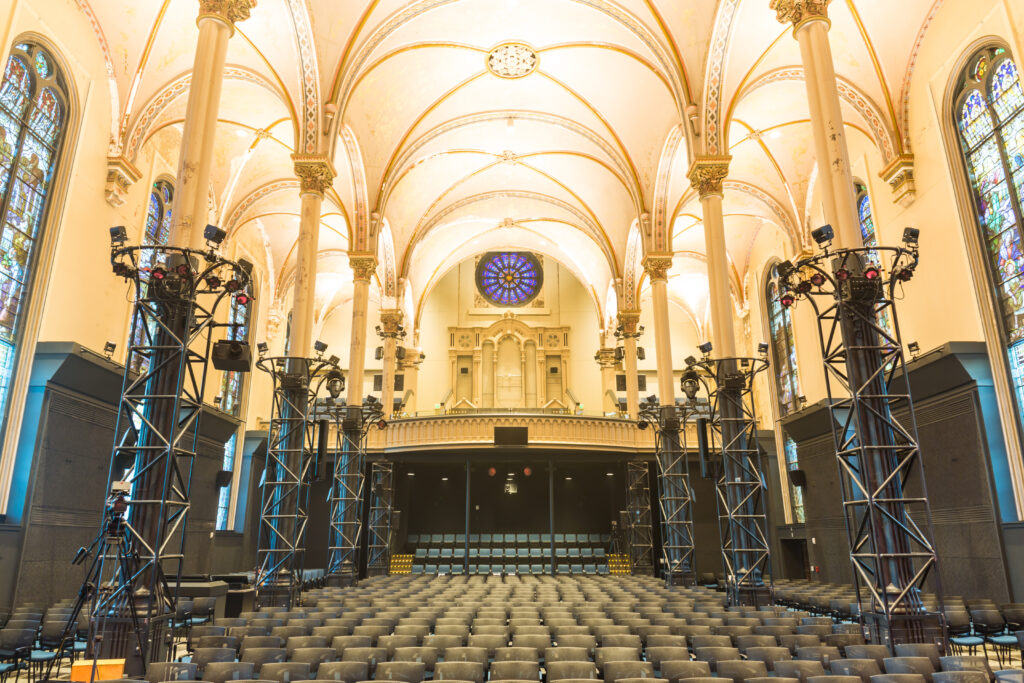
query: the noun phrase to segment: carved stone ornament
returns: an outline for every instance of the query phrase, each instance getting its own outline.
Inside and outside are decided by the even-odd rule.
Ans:
[[[403,313],[399,310],[382,310],[380,313],[380,320],[382,336],[395,336],[399,334],[403,319]]]
[[[300,182],[301,193],[311,192],[321,195],[332,186],[336,173],[334,167],[327,158],[322,156],[294,154],[292,157],[295,173]]]
[[[822,18],[827,18],[827,6],[831,0],[770,0],[770,8],[776,12],[778,21],[796,25],[809,19]]]
[[[636,335],[639,326],[640,318],[640,311],[630,312],[624,311],[618,313],[618,320],[623,329],[624,334],[629,336]]]
[[[122,206],[126,201],[128,189],[141,178],[141,172],[127,159],[118,155],[118,157],[108,157],[107,164],[107,173],[105,189],[105,199],[109,205],[116,208]]]
[[[615,348],[603,348],[598,350],[594,357],[599,366],[603,368],[614,368],[619,364],[615,357]]]
[[[258,0],[199,0],[200,8],[200,17],[207,16],[215,16],[232,24],[248,19],[252,8],[256,6]]]
[[[648,276],[652,282],[663,281],[667,281],[668,272],[671,268],[673,263],[671,256],[649,256],[644,259],[643,265]]]
[[[892,191],[894,200],[901,206],[905,208],[911,206],[916,196],[916,188],[914,174],[914,154],[899,155],[880,173],[880,177],[889,185]]]
[[[486,64],[488,70],[497,77],[510,79],[521,78],[530,74],[537,68],[539,61],[536,51],[527,44],[515,42],[509,42],[497,46],[488,53]]]
[[[350,267],[352,268],[354,281],[369,281],[376,269],[377,263],[376,258],[371,255],[356,255],[352,254],[349,258]]]
[[[698,157],[691,166],[687,174],[693,187],[698,191],[700,198],[716,195],[721,196],[723,191],[723,183],[728,175],[729,164],[732,156],[721,156],[719,157]]]

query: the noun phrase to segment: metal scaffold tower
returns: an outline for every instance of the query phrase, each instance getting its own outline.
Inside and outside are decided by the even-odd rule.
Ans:
[[[825,247],[823,254],[779,266],[781,305],[792,306],[799,299],[808,299],[817,316],[847,530],[861,620],[873,641],[891,646],[899,643],[944,641],[945,635],[941,587],[933,538],[931,514],[918,442],[916,421],[895,308],[896,290],[912,278],[919,261],[918,230],[907,227],[901,247],[871,247],[828,251],[833,231],[828,225],[814,232],[816,240]],[[932,595],[924,593],[931,580]]]
[[[629,525],[627,529],[631,572],[635,574],[650,575],[654,569],[653,552],[651,498],[650,492],[649,465],[646,461],[628,461],[627,466],[627,489],[628,499],[627,514]]]
[[[371,503],[369,511],[369,528],[367,550],[367,572],[369,576],[385,575],[389,572],[393,509],[394,477],[393,463],[389,461],[378,461],[371,464]]]
[[[336,399],[345,385],[336,356],[325,359],[321,356],[327,345],[317,342],[317,358],[263,356],[267,346],[260,344],[261,355],[256,366],[271,376],[273,383],[270,430],[263,478],[256,586],[260,606],[293,606],[297,601],[304,559],[310,477],[316,460],[315,422],[310,419],[319,390],[325,385]]]
[[[756,438],[757,422],[753,392],[754,377],[768,369],[767,344],[759,345],[760,357],[710,359],[711,344],[701,346],[704,357],[700,362],[690,356],[682,382],[694,394],[702,387],[709,397],[711,440],[704,439],[705,421],[699,421],[699,436],[705,443],[701,451],[703,475],[715,479],[719,526],[723,564],[730,604],[756,606],[772,604],[772,584],[764,579],[771,574],[771,557],[766,510],[766,483]]]
[[[685,405],[661,406],[650,398],[641,404],[638,425],[640,429],[655,428],[655,447],[659,473],[659,494],[658,499],[662,525],[662,560],[664,576],[667,584],[692,586],[696,583],[692,503],[693,498],[690,484],[685,435],[685,425],[694,412],[694,403],[692,399]]]
[[[73,639],[75,623],[86,604],[90,614],[89,653],[93,659],[126,659],[125,675],[142,675],[149,662],[167,659],[185,551],[185,527],[190,505],[191,479],[198,446],[199,424],[215,328],[228,326],[216,322],[215,314],[223,299],[234,297],[238,305],[249,305],[249,263],[223,260],[215,251],[224,233],[207,227],[208,250],[158,246],[126,246],[127,235],[124,227],[111,228],[111,259],[114,273],[132,284],[135,296],[132,328],[108,477],[108,490],[99,534],[90,546],[81,548],[72,562],[87,565],[87,573],[63,639]],[[227,352],[234,355],[235,369],[248,369],[249,356],[246,344],[232,341]]]

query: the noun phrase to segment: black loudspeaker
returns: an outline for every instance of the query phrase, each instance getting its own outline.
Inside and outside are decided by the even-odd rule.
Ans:
[[[646,360],[646,353],[644,347],[638,347],[637,350],[637,356],[638,360]]]
[[[528,444],[528,427],[512,427],[494,426],[494,445],[501,446],[524,446]]]
[[[211,359],[215,369],[223,371],[231,371],[248,372],[251,367],[251,349],[248,343],[243,341],[220,340],[214,344],[211,353]]]
[[[806,472],[801,469],[788,470],[788,475],[791,485],[801,488],[806,488],[807,484]]]
[[[708,451],[708,420],[705,418],[697,418],[696,423],[698,449],[701,472],[701,476],[706,479],[713,478],[713,474],[710,472],[709,465],[710,455]]]
[[[311,470],[310,477],[311,482],[320,479],[321,470],[326,462],[328,456],[329,422],[326,418],[318,421],[317,440],[317,448]]]
[[[225,487],[230,485],[232,481],[233,475],[232,471],[226,470],[219,470],[215,477],[216,486],[220,488]]]

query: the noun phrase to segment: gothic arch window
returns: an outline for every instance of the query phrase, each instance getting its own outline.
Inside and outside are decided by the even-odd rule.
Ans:
[[[153,184],[149,198],[147,213],[142,242],[145,245],[165,245],[169,237],[171,222],[171,210],[174,192],[172,184],[168,180],[160,179]],[[155,333],[155,329],[150,329],[148,337],[145,329],[137,323],[133,325],[133,343],[137,345],[142,344]],[[146,367],[148,360],[141,354],[133,354],[131,370],[139,372]],[[145,252],[142,257],[142,267],[152,267],[155,256],[152,252]],[[143,290],[140,294],[144,296],[146,284],[142,284]]]
[[[246,372],[222,372],[220,398],[220,408],[225,412],[236,417],[242,417],[242,402],[244,394]],[[231,298],[227,331],[225,338],[229,340],[249,342],[252,318],[252,299],[246,304],[240,304],[236,298]],[[216,530],[228,530],[232,528],[229,515],[233,484],[220,487],[216,518]],[[239,433],[237,430],[225,445],[221,470],[233,472],[236,467],[239,444]]]
[[[765,300],[769,330],[771,357],[775,382],[775,394],[777,401],[777,414],[782,417],[799,408],[799,380],[792,319],[790,309],[781,305],[779,300],[780,294],[777,284],[778,277],[777,266],[772,266],[768,274],[765,292]],[[788,486],[795,523],[805,523],[805,515],[802,489],[792,485]],[[799,464],[796,443],[787,435],[782,434],[782,445],[787,469],[793,470],[799,468]]]
[[[1009,52],[1001,47],[991,46],[978,51],[968,62],[960,76],[954,103],[953,117],[959,134],[963,158],[972,192],[983,250],[987,254],[989,278],[999,304],[998,318],[1019,416],[1024,405],[1024,264],[1022,211],[1021,196],[1024,191],[1024,97],[1017,67]]]
[[[53,180],[68,119],[68,92],[65,80],[54,59],[42,46],[31,42],[20,42],[13,46],[8,57],[0,90],[0,416],[6,416],[19,344],[32,283],[36,252],[49,205]]]
[[[855,183],[856,203],[859,225],[864,247],[878,247],[877,233],[871,200],[866,185],[858,181]],[[878,313],[878,323],[888,334],[891,338],[895,339],[895,333],[890,312],[887,308]],[[887,344],[893,343],[882,339]]]

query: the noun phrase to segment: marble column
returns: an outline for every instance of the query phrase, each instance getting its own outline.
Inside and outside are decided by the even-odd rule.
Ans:
[[[199,0],[200,10],[197,22],[199,31],[183,125],[169,244],[204,249],[205,245],[203,232],[209,216],[209,187],[214,154],[214,145],[228,44],[234,32],[234,23],[248,19],[251,10],[256,4],[255,0]]]
[[[655,255],[651,254],[644,259],[644,266],[651,284],[652,293],[657,363],[658,393],[660,405],[671,405],[675,404],[671,332],[669,318],[667,284],[667,274],[672,265],[672,255]]]
[[[405,412],[412,416],[414,416],[418,409],[418,376],[419,366],[423,363],[424,357],[420,349],[416,348],[406,348],[404,357],[399,366],[403,373],[404,377],[404,394],[409,397],[407,402],[404,407]]]
[[[380,311],[380,325],[379,330],[383,343],[382,389],[381,398],[385,416],[390,417],[393,411],[396,367],[396,353],[398,338],[405,335],[402,326],[403,315],[401,311],[396,309],[389,309]]]
[[[833,59],[828,36],[830,22],[827,16],[827,6],[830,0],[770,0],[770,8],[776,11],[779,22],[792,24],[799,45],[805,77],[810,117],[818,168],[818,179],[826,221],[834,227],[837,246],[851,248],[863,246],[857,217],[855,191]]]
[[[367,325],[367,313],[370,279],[376,268],[376,258],[370,254],[350,253],[349,260],[353,273],[353,307],[351,328],[347,401],[349,405],[362,405],[364,380]]]
[[[725,240],[723,206],[723,183],[728,173],[728,167],[731,157],[698,157],[688,171],[688,176],[699,195],[702,207],[707,263],[713,351],[715,358],[737,357],[729,278],[729,266]]]
[[[336,174],[329,160],[323,156],[293,155],[295,172],[300,181],[300,199],[301,203],[299,233],[296,248],[296,272],[293,292],[292,319],[288,344],[288,352],[290,356],[310,357],[313,352],[312,346],[313,342],[312,336],[315,317],[318,244],[322,203],[325,191],[330,187]]]
[[[624,364],[627,392],[627,409],[630,417],[635,418],[639,417],[639,389],[637,359],[637,339],[641,334],[639,325],[640,311],[623,311],[618,314],[619,324],[622,328],[624,359]]]
[[[615,357],[615,348],[600,348],[594,357],[600,368],[601,376],[602,404],[602,410],[605,414],[618,412],[618,403],[616,397],[616,371],[618,363]]]

